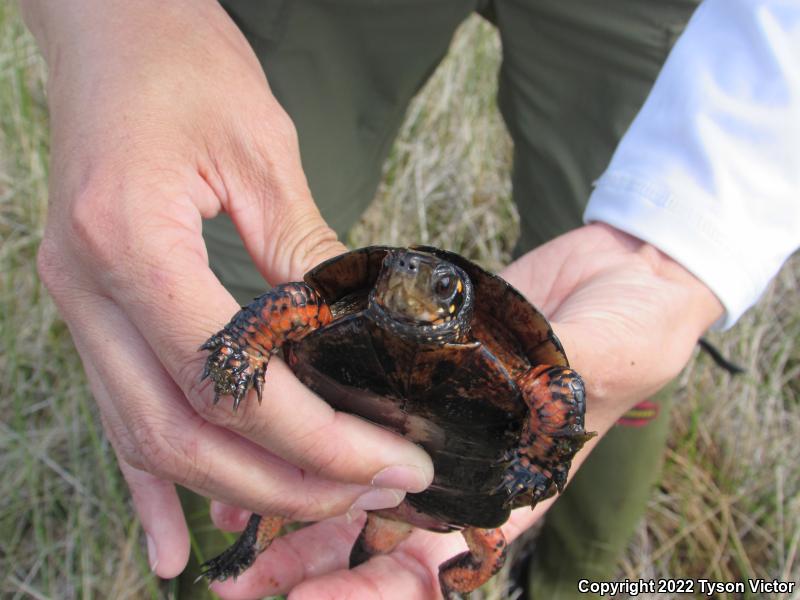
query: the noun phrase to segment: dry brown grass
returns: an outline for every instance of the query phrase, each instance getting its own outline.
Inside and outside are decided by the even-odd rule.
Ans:
[[[0,375],[0,595],[9,598],[164,597],[169,590],[151,578],[142,549],[140,527],[132,520],[128,496],[100,427],[68,333],[38,281],[33,264],[42,229],[46,203],[47,137],[42,65],[13,8],[3,3],[0,9]],[[748,374],[734,379],[713,367],[705,356],[696,357],[683,373],[663,480],[620,568],[620,577],[686,577],[733,581],[752,576],[800,581],[800,344],[799,260],[786,266],[768,295],[731,331],[714,337],[726,353],[747,367]],[[459,250],[495,269],[508,261],[516,234],[516,216],[510,201],[509,174],[511,147],[493,103],[499,47],[494,31],[475,19],[456,37],[454,51],[414,104],[389,162],[379,196],[349,240],[351,244],[426,242]],[[503,578],[485,591],[485,598],[506,597]]]

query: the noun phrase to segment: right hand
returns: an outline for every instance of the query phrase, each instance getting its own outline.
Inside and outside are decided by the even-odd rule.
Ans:
[[[263,71],[243,36],[214,0],[118,2],[107,0],[49,2],[29,0],[22,8],[50,66],[49,92],[52,130],[51,198],[48,222],[39,254],[39,273],[68,324],[147,536],[154,570],[162,577],[172,577],[184,569],[189,549],[186,527],[173,481],[214,499],[262,513],[309,521],[344,512],[357,501],[360,508],[396,506],[405,491],[422,491],[433,479],[430,458],[415,445],[359,419],[336,411],[300,384],[281,361],[271,361],[260,408],[252,394],[235,415],[227,398],[214,407],[212,388],[199,382],[205,357],[197,347],[229,320],[239,307],[209,269],[201,222],[223,211],[230,215],[256,264],[269,283],[301,279],[306,269],[345,250],[320,216],[306,185],[293,124],[270,92]]]

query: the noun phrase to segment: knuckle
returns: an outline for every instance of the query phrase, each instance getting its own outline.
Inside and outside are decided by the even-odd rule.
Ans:
[[[278,513],[286,516],[290,521],[307,522],[317,522],[345,512],[349,507],[352,502],[343,502],[332,499],[324,499],[316,495],[307,495],[303,500],[303,504],[286,505],[286,500],[279,500],[273,505],[278,506]]]
[[[115,265],[119,257],[120,241],[120,235],[125,233],[115,223],[114,214],[105,194],[98,193],[91,191],[84,191],[72,201],[69,213],[69,225],[74,243],[79,251],[92,259],[105,268],[110,269]]]
[[[106,416],[101,408],[100,415],[103,426],[110,441],[119,460],[139,470],[145,470],[144,460],[137,444],[132,438],[128,429],[117,419]]]
[[[212,395],[213,383],[210,379],[201,380],[200,378],[202,371],[201,359],[183,362],[178,368],[175,375],[176,381],[184,393],[187,399],[197,413],[204,417],[205,420],[211,420],[205,417],[211,403],[208,399]]]
[[[212,400],[206,398],[206,395],[201,395],[193,394],[190,403],[200,418],[209,423],[221,426],[228,428],[232,428],[236,421],[236,416],[226,404],[224,398],[220,399],[219,403],[215,404]]]
[[[175,481],[185,479],[184,473],[186,469],[184,465],[186,457],[178,449],[178,442],[158,421],[146,416],[135,417],[135,422],[130,425],[130,430],[133,448],[132,452],[134,460],[138,460],[139,465],[133,465],[158,477]]]
[[[294,147],[299,145],[297,128],[293,120],[287,112],[286,112],[276,101],[270,110],[269,126],[272,132],[278,139],[282,139],[291,146]]]
[[[122,435],[118,437],[114,447],[119,459],[136,469],[150,472],[145,459],[136,442],[128,436]]]
[[[183,391],[191,407],[203,421],[233,430],[242,435],[253,438],[258,430],[263,427],[263,419],[259,420],[255,412],[260,408],[254,390],[250,390],[234,413],[233,406],[233,399],[230,395],[220,396],[218,402],[214,403],[214,382],[209,378],[201,381],[200,376],[203,370],[204,357],[188,362],[180,366],[176,376],[176,380]]]
[[[299,279],[309,270],[324,260],[343,253],[346,249],[339,241],[336,232],[327,225],[315,207],[299,206],[294,209],[288,218],[279,241],[279,247],[284,253],[284,258],[279,262],[285,264],[289,278]]]

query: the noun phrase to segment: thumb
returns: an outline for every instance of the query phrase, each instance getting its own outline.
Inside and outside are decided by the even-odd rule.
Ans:
[[[256,266],[267,281],[273,285],[284,282],[301,280],[306,272],[323,261],[348,251],[346,247],[338,240],[336,232],[325,222],[303,181],[305,188],[294,194],[291,201],[281,198],[264,198],[262,202],[249,203],[245,208],[231,212],[230,216]]]
[[[321,262],[346,251],[346,247],[338,241],[336,233],[326,224],[313,199],[302,166],[296,130],[288,115],[276,108],[276,114],[272,115],[272,125],[252,142],[251,152],[235,152],[219,165],[234,176],[225,184],[226,191],[222,203],[234,224],[257,268],[270,284],[300,280],[307,271]]]

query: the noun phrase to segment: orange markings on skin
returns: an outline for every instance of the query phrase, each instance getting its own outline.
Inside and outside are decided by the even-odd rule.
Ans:
[[[444,583],[450,590],[460,592],[470,592],[484,583],[502,567],[505,561],[506,540],[500,529],[488,529],[468,528],[462,532],[470,551],[455,557],[443,565],[440,577]]]
[[[332,319],[332,314],[329,307],[327,305],[323,305],[320,309],[317,317],[321,324],[324,325],[328,324]]]
[[[282,517],[273,517],[263,516],[259,524],[256,535],[256,541],[255,548],[260,552],[267,548],[271,543],[280,533],[284,520]]]
[[[409,536],[412,530],[412,526],[404,522],[381,518],[373,513],[368,513],[368,519],[363,534],[364,545],[370,554],[385,554],[390,552],[402,541]]]

